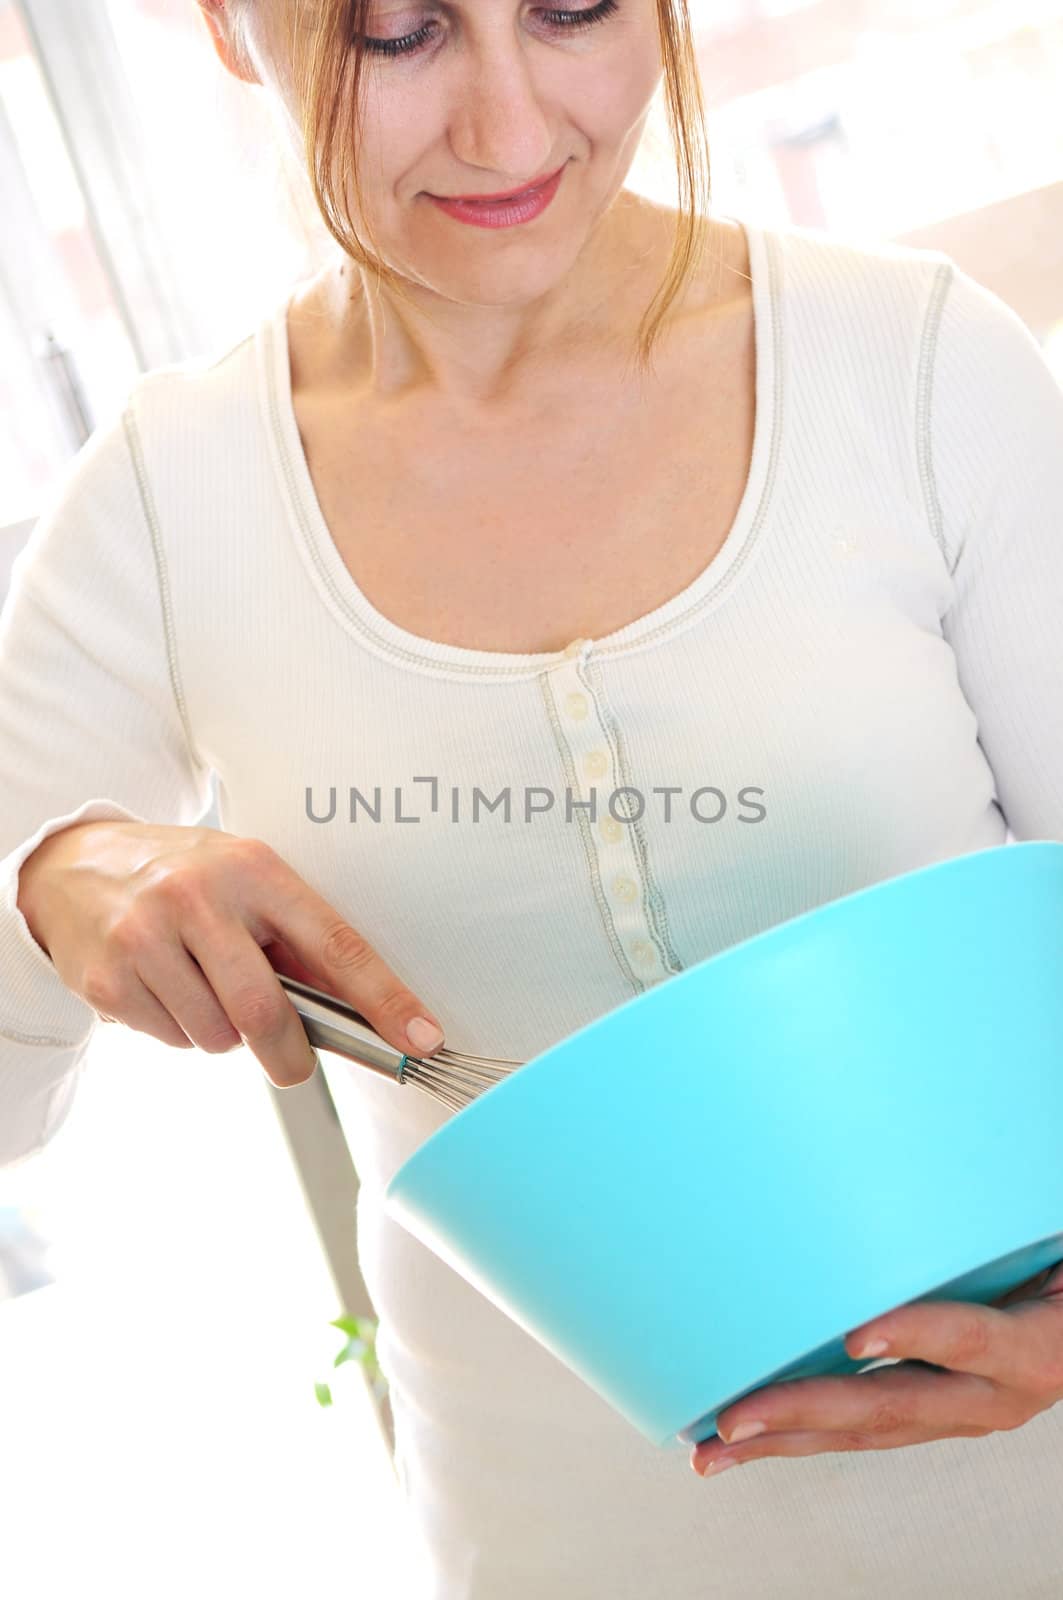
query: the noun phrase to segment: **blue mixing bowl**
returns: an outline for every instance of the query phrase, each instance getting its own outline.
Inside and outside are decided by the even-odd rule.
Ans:
[[[1030,840],[963,855],[872,885],[781,923],[662,982],[566,1037],[449,1119],[396,1171],[385,1193],[387,1211],[658,1445],[676,1448],[713,1436],[718,1412],[754,1390],[783,1379],[861,1371],[841,1343],[847,1332],[905,1302],[934,1299],[990,1303],[1063,1257],[1063,843]]]

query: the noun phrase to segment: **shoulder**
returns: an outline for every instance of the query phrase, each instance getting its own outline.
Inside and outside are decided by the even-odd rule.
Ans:
[[[211,431],[229,435],[241,428],[247,407],[255,402],[260,354],[266,326],[275,318],[273,309],[218,348],[179,362],[160,364],[140,374],[131,387],[122,409],[126,425],[166,426],[171,444],[177,444],[184,435],[201,438]]]
[[[117,421],[148,516],[157,511],[161,520],[198,518],[226,499],[238,507],[249,473],[261,475],[268,389],[266,369],[273,349],[269,336],[280,306],[264,310],[216,348],[185,360],[159,365],[140,374],[127,393]]]
[[[826,231],[789,222],[764,227],[761,232],[780,287],[810,319],[871,334],[903,336],[920,327],[936,301],[941,301],[958,269],[950,256],[941,250],[853,234]]]
[[[891,345],[927,390],[936,380],[961,390],[965,381],[973,399],[979,377],[995,394],[983,396],[999,409],[1009,394],[1037,392],[1044,400],[1060,387],[1033,332],[1010,304],[939,249],[833,234],[789,223],[762,229],[765,246],[773,260],[792,323],[813,333],[820,329],[858,349]]]
[[[266,457],[263,368],[268,342],[264,332],[278,313],[275,306],[215,349],[182,361],[158,365],[143,372],[126,386],[59,476],[41,510],[32,546],[113,541],[128,551],[136,528],[146,528],[156,545],[163,530],[172,529],[186,548],[209,540],[222,515],[232,525],[238,524],[268,474],[261,467]]]
[[[997,535],[1013,539],[1047,537],[1057,549],[1056,533],[1063,510],[1063,385],[1032,330],[1013,307],[956,264],[929,313],[924,344],[924,382],[921,386],[920,435],[935,509],[958,555],[968,530],[997,522]]]

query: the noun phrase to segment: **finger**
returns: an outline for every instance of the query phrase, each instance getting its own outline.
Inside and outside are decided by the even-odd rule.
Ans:
[[[699,1475],[714,1477],[731,1466],[749,1465],[761,1458],[799,1456],[905,1448],[935,1441],[944,1436],[981,1437],[991,1430],[979,1426],[957,1425],[946,1435],[920,1430],[899,1430],[891,1434],[870,1435],[852,1431],[822,1432],[811,1430],[796,1430],[764,1435],[745,1444],[724,1448],[715,1440],[696,1447],[691,1456],[691,1466]]]
[[[944,1436],[962,1424],[988,1431],[1010,1419],[1007,1398],[994,1382],[978,1377],[905,1362],[845,1377],[810,1378],[770,1385],[717,1417],[718,1438],[729,1445],[738,1429],[755,1421],[764,1422],[766,1431],[749,1440],[750,1449],[764,1443],[774,1434],[811,1430],[822,1433],[853,1433],[875,1438],[886,1436]]]
[[[265,944],[262,948],[273,969],[280,974],[325,992],[335,992],[324,977],[308,968],[280,939]]]
[[[972,1303],[933,1300],[908,1304],[884,1318],[847,1336],[845,1343],[847,1353],[857,1360],[870,1340],[885,1340],[887,1348],[878,1354],[893,1357],[920,1359],[948,1369],[986,1378],[1005,1388],[1022,1388],[1053,1353],[1050,1344],[1054,1333],[1035,1317],[1018,1314],[1038,1310],[1036,1302],[1009,1310]],[[1059,1341],[1058,1327],[1053,1336]]]
[[[120,978],[109,974],[105,982],[95,983],[90,980],[84,987],[83,996],[103,1023],[121,1022],[135,1031],[143,1032],[165,1044],[179,1048],[192,1048],[191,1041],[166,1008],[144,984],[136,973],[128,973]]]
[[[147,988],[158,998],[195,1046],[209,1053],[222,1053],[242,1044],[241,1035],[229,1018],[200,966],[183,943],[167,939],[147,941],[137,960],[137,971]]]
[[[1031,1297],[1035,1291],[1045,1285],[1055,1269],[1049,1266],[1041,1272],[1024,1281],[1003,1295],[989,1302],[990,1306],[1003,1307],[1020,1300]]]
[[[269,1077],[279,1087],[291,1087],[309,1080],[317,1069],[317,1058],[302,1022],[265,955],[242,922],[233,919],[201,915],[183,932],[184,941],[227,1016]]]
[[[426,1054],[420,1042],[407,1034],[407,1026],[414,1018],[423,1017],[444,1032],[433,1012],[408,988],[361,933],[342,918],[333,906],[304,882],[271,848],[258,841],[243,841],[257,851],[257,892],[251,917],[254,935],[261,944],[279,940],[315,977],[312,984],[338,996],[357,1009],[388,1042],[401,1049]],[[442,1043],[442,1038],[429,1048],[434,1052]]]
[[[691,1456],[691,1467],[701,1476],[714,1477],[731,1467],[751,1464],[762,1457],[779,1456],[800,1456],[845,1451],[856,1447],[839,1434],[825,1434],[813,1431],[793,1431],[770,1436],[764,1436],[746,1445],[724,1448],[716,1441],[709,1441],[696,1447]]]

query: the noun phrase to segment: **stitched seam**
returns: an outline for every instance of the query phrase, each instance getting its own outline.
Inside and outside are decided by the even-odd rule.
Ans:
[[[159,598],[162,614],[169,680],[183,730],[187,752],[194,767],[203,771],[207,766],[195,747],[182,686],[177,653],[176,638],[165,555],[143,457],[141,440],[131,401],[123,413],[123,426],[137,482],[141,503],[152,544]]]
[[[211,372],[215,371],[228,361],[236,357],[249,344],[254,340],[255,330],[251,329],[234,345],[224,350],[216,357],[208,362],[206,370]]]
[[[640,872],[643,882],[642,908],[653,939],[664,966],[675,971],[683,971],[683,963],[673,945],[663,896],[650,865],[647,839],[643,819],[633,817],[630,823],[633,841],[640,865]],[[635,788],[620,726],[605,697],[600,663],[594,663],[594,669],[604,721],[624,788]],[[591,662],[586,667],[591,671]]]
[[[5,1026],[0,1028],[0,1037],[22,1044],[36,1046],[46,1046],[66,1050],[78,1048],[82,1041],[78,1039],[72,1040],[61,1039],[53,1036],[29,1035]]]
[[[916,450],[918,471],[930,531],[940,550],[947,569],[951,576],[955,567],[948,550],[944,526],[944,518],[934,469],[932,447],[932,413],[934,376],[944,304],[954,277],[955,269],[951,261],[939,265],[935,272],[922,331],[917,387],[916,416]]]
[[[650,866],[647,840],[642,817],[632,817],[628,824],[639,861],[642,880],[642,910],[663,965],[675,972],[683,970],[683,964],[672,943],[664,898]],[[599,704],[617,769],[620,774],[623,788],[635,788],[619,724],[609,705],[605,692],[601,664],[585,658],[576,664],[578,673]]]
[[[590,873],[592,887],[606,934],[615,958],[625,980],[636,988],[636,993],[644,992],[646,986],[630,968],[615,929],[611,909],[602,890],[597,852],[590,836],[590,828],[585,809],[581,808],[575,812]],[[538,675],[538,680],[553,733],[570,786],[574,794],[579,794],[579,784],[558,716],[549,674],[544,672]]]

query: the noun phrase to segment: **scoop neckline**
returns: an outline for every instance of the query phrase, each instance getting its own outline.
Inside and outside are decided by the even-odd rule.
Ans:
[[[755,411],[753,447],[745,488],[727,536],[710,562],[679,593],[618,629],[550,652],[504,652],[453,645],[413,633],[388,618],[373,605],[345,564],[321,509],[298,428],[293,402],[287,316],[295,291],[291,289],[260,324],[256,340],[259,380],[268,427],[290,513],[290,524],[300,552],[323,601],[344,628],[377,654],[427,675],[496,680],[536,676],[572,654],[575,646],[596,659],[615,659],[642,650],[692,624],[712,602],[729,592],[745,563],[765,518],[774,473],[779,431],[779,299],[776,264],[767,229],[733,217],[745,231],[749,252],[755,348]]]

